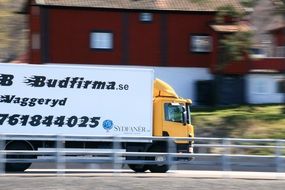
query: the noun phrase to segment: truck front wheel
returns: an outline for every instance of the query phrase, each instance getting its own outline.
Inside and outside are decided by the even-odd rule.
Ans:
[[[11,141],[6,144],[5,150],[33,150],[33,146],[29,143],[25,141]],[[5,171],[8,172],[22,172],[29,168],[32,163],[20,163],[6,162],[5,167]],[[6,158],[9,159],[31,159],[35,157],[31,155],[21,155],[13,154],[11,155],[7,155]]]
[[[146,171],[147,169],[145,165],[139,164],[129,164],[129,166],[128,164],[129,168],[138,173],[142,173]]]
[[[165,164],[156,164],[154,165],[149,165],[148,168],[151,172],[156,173],[166,173],[169,169],[169,165]],[[149,150],[148,152],[167,152],[165,146],[161,145],[160,147],[158,143],[157,145],[152,146]],[[154,157],[150,157],[147,159],[158,161],[166,161],[167,157],[168,156],[161,156],[159,155]]]

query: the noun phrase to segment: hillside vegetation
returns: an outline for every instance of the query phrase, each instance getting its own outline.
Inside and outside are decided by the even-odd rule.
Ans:
[[[24,0],[0,0],[0,62],[7,61],[14,59],[27,51],[27,20],[26,16],[21,14],[17,14],[23,4]]]
[[[201,137],[222,137],[245,138],[268,138],[285,139],[285,114],[282,113],[283,105],[264,105],[260,106],[257,105],[253,106],[228,107],[218,108],[208,108],[196,109],[198,108],[192,110],[192,122],[195,127],[196,136]]]

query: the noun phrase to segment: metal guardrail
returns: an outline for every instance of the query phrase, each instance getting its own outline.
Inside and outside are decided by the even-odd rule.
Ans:
[[[114,169],[120,169],[125,164],[167,164],[175,167],[180,164],[189,164],[193,166],[204,165],[211,166],[221,164],[221,170],[228,171],[232,170],[232,167],[238,165],[246,167],[264,167],[268,165],[274,168],[276,172],[285,172],[285,140],[277,139],[248,139],[226,138],[203,138],[199,137],[193,138],[150,137],[142,137],[138,138],[130,137],[100,136],[98,137],[90,136],[74,136],[52,135],[22,135],[0,134],[0,173],[4,173],[5,163],[10,162],[18,163],[37,162],[52,162],[57,163],[57,169],[65,169],[66,163],[112,163]],[[168,145],[168,152],[159,153],[155,152],[127,152],[122,149],[121,142],[136,142],[138,141],[148,142],[155,141],[166,141]],[[48,150],[4,150],[5,142],[11,140],[42,141],[54,141],[56,146],[52,149]],[[64,149],[64,141],[103,141],[113,142],[113,148],[108,150],[96,149]],[[194,141],[195,153],[177,153],[173,142],[185,141]],[[127,156],[135,156],[144,158],[158,156],[163,157],[163,160],[149,160],[145,159],[139,160],[128,160],[124,158]],[[22,159],[20,158],[6,158],[7,155],[21,155],[19,156],[30,155],[36,156],[37,158]],[[194,161],[188,162],[175,159],[177,158],[188,158],[195,157]],[[262,161],[259,163],[259,159],[266,159],[266,162]]]

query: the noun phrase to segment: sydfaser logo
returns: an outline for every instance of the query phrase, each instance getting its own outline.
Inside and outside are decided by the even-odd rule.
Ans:
[[[113,121],[111,120],[105,120],[103,123],[103,127],[106,131],[107,130],[108,133],[113,127]]]

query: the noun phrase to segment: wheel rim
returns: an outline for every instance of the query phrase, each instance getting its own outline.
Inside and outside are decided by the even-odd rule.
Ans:
[[[164,156],[156,156],[155,159],[155,161],[160,162],[165,162],[166,161],[166,157]],[[165,165],[165,163],[164,163],[160,163],[156,165],[161,166]]]

